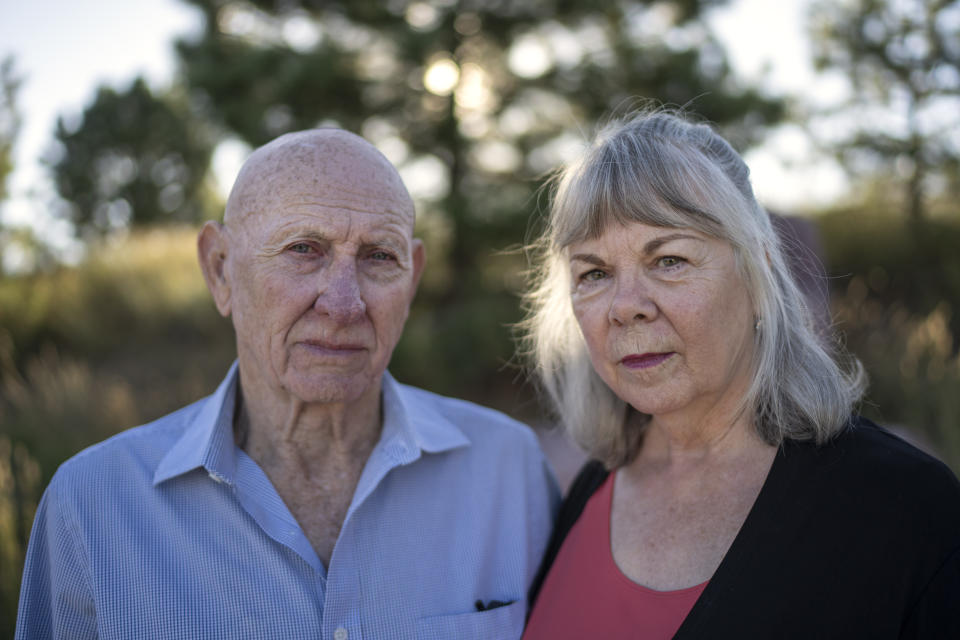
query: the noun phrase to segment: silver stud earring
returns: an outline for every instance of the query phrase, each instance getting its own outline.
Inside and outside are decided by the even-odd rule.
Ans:
[[[755,332],[759,332],[761,326],[761,322],[760,318],[757,318],[754,327]]]

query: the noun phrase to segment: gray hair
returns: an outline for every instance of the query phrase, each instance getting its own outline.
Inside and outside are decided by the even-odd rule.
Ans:
[[[752,413],[754,426],[765,441],[776,446],[786,439],[826,441],[842,429],[866,387],[861,363],[819,338],[814,318],[787,265],[781,243],[765,210],[756,202],[749,179],[749,169],[733,148],[707,125],[691,122],[687,117],[660,111],[639,114],[607,124],[581,158],[558,174],[545,232],[534,249],[534,284],[526,297],[527,317],[523,324],[523,348],[561,423],[584,450],[611,468],[625,464],[637,454],[649,416],[638,412],[615,395],[594,370],[571,304],[571,285],[566,250],[572,243],[598,237],[610,223],[638,223],[667,228],[691,228],[729,243],[735,252],[737,268],[750,294],[759,325],[751,382],[741,407]]]

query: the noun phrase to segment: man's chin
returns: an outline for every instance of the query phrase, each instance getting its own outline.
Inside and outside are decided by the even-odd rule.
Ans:
[[[308,373],[295,373],[289,377],[285,386],[290,393],[302,401],[309,404],[334,404],[355,402],[366,396],[376,397],[379,392],[379,386],[380,376],[374,377],[367,372],[348,373],[344,372],[312,372]]]

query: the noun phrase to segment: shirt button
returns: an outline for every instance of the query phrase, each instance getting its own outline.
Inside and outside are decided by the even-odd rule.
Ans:
[[[347,629],[343,627],[338,627],[334,633],[334,640],[347,640],[349,635]]]

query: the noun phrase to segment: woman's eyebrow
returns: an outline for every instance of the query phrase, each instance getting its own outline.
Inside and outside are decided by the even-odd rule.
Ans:
[[[664,245],[675,240],[686,239],[694,240],[702,243],[704,240],[697,236],[685,233],[675,233],[658,237],[647,242],[644,246],[643,251],[646,255],[654,252]]]
[[[677,240],[686,239],[704,242],[703,238],[691,234],[679,232],[658,237],[649,241],[643,246],[643,254],[649,254],[654,252],[667,243]],[[606,266],[606,262],[597,255],[590,253],[577,253],[570,256],[570,261],[579,261],[584,262],[598,266]]]
[[[570,256],[570,261],[580,261],[602,267],[607,264],[600,258],[594,254],[588,254],[578,253]]]

